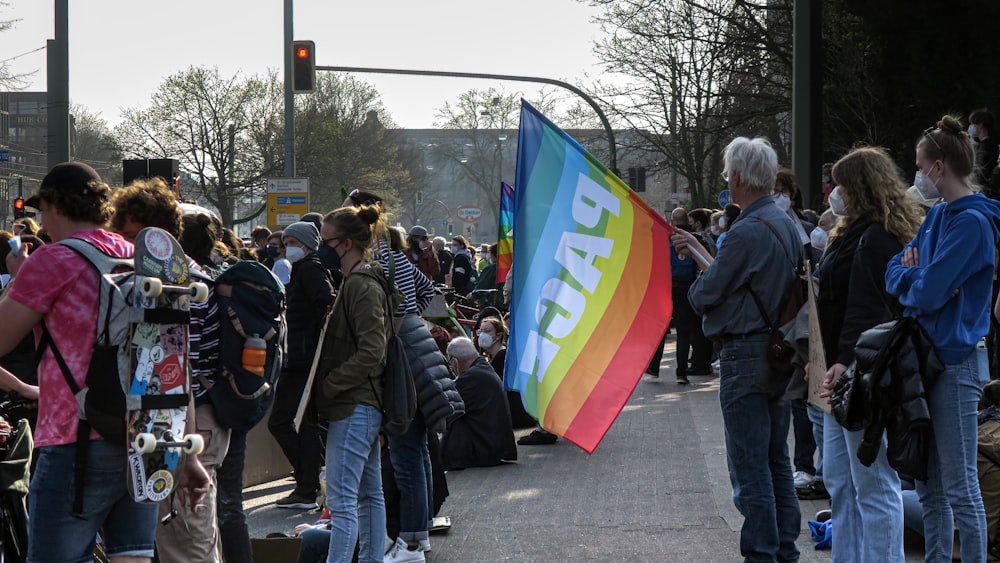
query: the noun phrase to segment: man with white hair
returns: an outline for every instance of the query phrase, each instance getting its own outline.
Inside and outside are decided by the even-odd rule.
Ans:
[[[510,413],[502,383],[486,358],[480,355],[472,341],[464,336],[452,339],[447,348],[448,359],[459,376],[455,384],[465,405],[465,414],[451,421],[442,441],[442,460],[446,470],[456,470],[471,467],[493,466],[505,461],[517,460],[517,454]]]
[[[720,395],[734,504],[744,517],[739,549],[747,561],[797,561],[800,554],[794,543],[800,532],[800,513],[787,446],[791,405],[784,395],[789,379],[774,372],[768,362],[769,327],[755,304],[755,294],[770,319],[777,319],[784,298],[795,279],[794,266],[801,263],[802,246],[795,226],[787,214],[779,209],[771,196],[777,175],[777,156],[767,139],[736,137],[724,152],[724,177],[734,201],[744,210],[729,229],[726,242],[714,258],[689,232],[679,231],[671,237],[678,252],[690,255],[696,249],[707,261],[698,265],[704,271],[692,285],[688,297],[695,312],[703,316],[704,334],[720,346]]]
[[[446,241],[442,236],[438,236],[433,239],[432,244],[434,250],[438,258],[440,267],[438,275],[433,279],[434,283],[450,285],[451,268],[453,257],[452,252],[446,248]]]

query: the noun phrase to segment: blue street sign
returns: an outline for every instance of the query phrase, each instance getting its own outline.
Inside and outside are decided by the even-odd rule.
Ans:
[[[277,196],[277,205],[302,205],[306,203],[306,196]]]
[[[7,149],[0,149],[0,162],[9,162],[9,150]]]
[[[732,202],[730,191],[729,189],[721,191],[718,197],[718,203],[721,208],[723,208]]]

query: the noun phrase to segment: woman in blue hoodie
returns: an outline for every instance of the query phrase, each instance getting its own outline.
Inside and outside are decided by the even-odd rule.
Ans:
[[[928,128],[917,142],[916,163],[919,169],[914,185],[925,199],[944,199],[927,216],[916,237],[889,262],[886,273],[887,290],[898,298],[907,315],[915,317],[931,338],[946,369],[928,395],[934,437],[930,445],[927,481],[916,483],[924,514],[926,561],[951,561],[954,521],[960,530],[962,561],[985,561],[987,543],[985,515],[977,478],[977,405],[980,397],[975,346],[988,331],[992,281],[994,273],[994,250],[1000,230],[1000,204],[978,193],[970,179],[974,166],[974,151],[966,132],[955,117],[944,116],[934,128]]]

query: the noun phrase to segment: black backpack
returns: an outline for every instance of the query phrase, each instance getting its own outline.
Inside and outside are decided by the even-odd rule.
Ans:
[[[216,376],[211,379],[199,376],[199,381],[206,388],[215,411],[215,418],[221,426],[247,432],[264,417],[274,397],[273,388],[283,365],[286,348],[285,294],[283,285],[266,266],[254,260],[242,260],[224,270],[214,281],[214,293],[220,312],[220,365]],[[262,375],[246,369],[243,363],[244,348],[252,337],[252,344],[263,345],[265,353]]]

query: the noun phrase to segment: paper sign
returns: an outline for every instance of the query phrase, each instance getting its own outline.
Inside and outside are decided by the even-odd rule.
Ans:
[[[821,409],[828,414],[832,414],[829,398],[818,396],[826,391],[823,384],[828,367],[827,366],[819,322],[816,301],[816,295],[818,291],[818,282],[813,276],[809,274],[808,293],[809,321],[809,388],[807,400],[808,403]],[[811,265],[807,260],[806,267],[806,272],[812,272]]]

